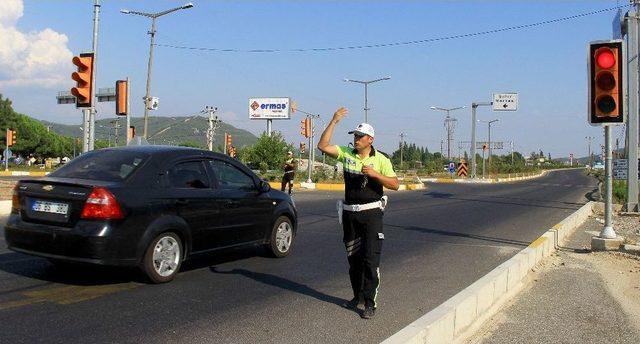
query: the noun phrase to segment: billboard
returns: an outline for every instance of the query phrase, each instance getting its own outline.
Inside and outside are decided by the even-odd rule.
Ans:
[[[290,119],[290,98],[286,97],[287,98],[249,98],[249,119]]]

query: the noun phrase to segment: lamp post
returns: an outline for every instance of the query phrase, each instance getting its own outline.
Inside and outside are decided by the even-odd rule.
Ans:
[[[450,112],[459,109],[463,109],[467,106],[456,107],[452,108],[446,108],[431,106],[430,109],[437,111],[442,111],[446,112],[445,123],[445,127],[447,130],[447,156],[450,161],[451,157],[451,144],[455,123],[458,120],[450,117]]]
[[[144,122],[143,137],[147,140],[148,128],[148,119],[150,94],[151,76],[153,57],[154,40],[156,32],[156,19],[162,16],[179,10],[192,8],[193,4],[190,2],[182,6],[156,13],[150,13],[134,11],[123,9],[120,12],[124,14],[130,14],[144,16],[152,19],[151,30],[147,33],[151,35],[150,42],[150,50],[148,63],[146,87],[146,93],[144,99]]]
[[[489,156],[488,160],[489,168],[491,165],[492,148],[491,141],[491,127],[492,123],[497,122],[500,120],[498,119],[488,121],[480,120],[481,122],[489,124],[488,125],[488,144]],[[489,172],[490,174],[490,169]]]
[[[364,94],[365,100],[364,105],[365,123],[368,123],[368,87],[369,84],[381,81],[389,80],[391,78],[389,77],[385,77],[379,79],[367,81],[362,81],[358,80],[348,79],[346,78],[342,80],[345,82],[352,82],[362,84],[365,86],[364,90]]]

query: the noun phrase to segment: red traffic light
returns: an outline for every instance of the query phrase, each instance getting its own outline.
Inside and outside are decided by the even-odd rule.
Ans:
[[[606,48],[601,48],[600,50],[596,52],[596,62],[599,68],[608,69],[614,66],[614,65],[616,61],[614,54],[610,49]]]
[[[588,59],[589,67],[589,104],[588,109],[589,123],[593,124],[620,123],[624,122],[623,114],[624,106],[623,63],[624,56],[622,46],[622,42],[618,40],[611,41],[600,41],[590,43]]]

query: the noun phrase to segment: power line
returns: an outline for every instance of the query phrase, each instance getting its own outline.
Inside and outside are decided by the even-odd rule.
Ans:
[[[231,49],[185,46],[187,45],[153,44],[156,46],[177,49],[217,52],[254,53],[304,52],[321,52],[347,50],[353,50],[375,48],[392,47],[421,44],[480,36],[510,31],[525,29],[572,20],[616,10],[632,6],[628,4],[569,16],[532,23],[470,33],[446,36],[417,40],[398,42],[363,45],[336,47],[313,48],[277,49]]]

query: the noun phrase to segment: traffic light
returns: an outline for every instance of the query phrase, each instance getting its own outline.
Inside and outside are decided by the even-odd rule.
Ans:
[[[229,151],[229,156],[233,157],[231,158],[236,158],[237,152],[236,153],[236,148],[234,146],[230,146]]]
[[[77,85],[71,89],[71,93],[77,98],[76,105],[78,107],[92,107],[93,103],[93,87],[92,83],[94,55],[93,53],[84,53],[74,57],[73,56],[72,63],[77,66],[77,71],[72,74],[72,79],[76,81]]]
[[[589,56],[588,60],[589,66],[589,104],[588,108],[589,124],[596,125],[610,123],[623,123],[624,119],[623,112],[624,108],[623,75],[623,63],[624,57],[622,49],[622,43],[620,40],[602,41],[589,43]]]
[[[227,147],[231,147],[232,145],[232,138],[231,134],[229,134],[225,133],[225,140]]]
[[[311,136],[311,119],[309,118],[305,118],[305,119],[301,121],[301,135],[308,138]]]
[[[305,153],[305,150],[306,146],[304,142],[301,142],[300,145],[300,153],[303,154]]]
[[[10,147],[14,145],[14,131],[11,129],[7,129],[6,132],[6,141],[7,147]]]
[[[117,80],[116,83],[116,115],[122,116],[126,116],[128,113],[128,84],[127,80]]]

